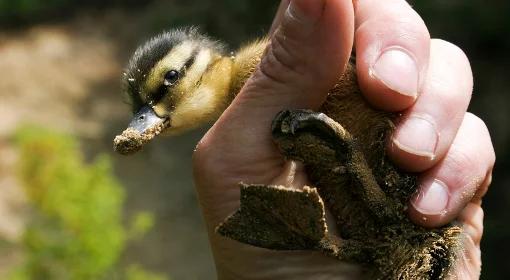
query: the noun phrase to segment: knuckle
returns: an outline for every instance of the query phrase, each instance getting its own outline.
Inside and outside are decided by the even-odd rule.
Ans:
[[[384,32],[385,35],[390,34],[394,34],[394,36],[405,36],[409,38],[430,39],[430,35],[425,23],[419,15],[406,1],[400,0],[385,1],[383,5],[381,1],[375,0],[366,0],[358,2],[358,14],[357,29],[361,29],[370,30],[375,28]],[[380,34],[371,33],[376,36]]]
[[[481,118],[474,114],[469,112],[468,111],[465,115],[465,121],[469,123],[473,128],[484,134],[488,134],[489,132],[487,127],[485,123]]]
[[[359,25],[356,31],[355,36],[357,52],[359,52],[364,61],[370,64],[375,63],[380,53],[389,48],[398,47],[403,48],[413,55],[421,71],[425,71],[427,65],[429,61],[430,49],[430,35],[426,27],[421,18],[406,14],[391,13],[390,13],[368,19]]]
[[[273,54],[272,50],[268,49],[268,50],[262,59],[259,65],[259,70],[254,76],[255,79],[258,79],[257,74],[259,74],[270,82],[281,84],[285,82],[285,79],[281,77],[283,73],[277,69],[282,69],[281,63],[279,63],[277,58]]]
[[[464,225],[465,232],[471,237],[475,244],[479,244],[482,238],[484,229],[483,225],[484,213],[483,209],[479,205],[472,203],[468,203],[465,207],[460,214],[459,219]]]
[[[454,44],[448,41],[441,39],[437,38],[433,38],[435,39],[432,39],[432,47],[440,48],[443,51],[448,53],[448,55],[453,57],[459,61],[462,61],[466,63],[469,63],[467,56],[463,50],[461,48]]]
[[[386,14],[392,12],[404,12],[414,11],[411,6],[407,1],[403,0],[388,0],[384,1],[376,0],[359,0],[353,1],[354,7],[356,12],[358,13],[358,17],[362,18],[362,19],[373,14],[377,15],[375,16]]]
[[[480,173],[478,165],[476,162],[476,156],[468,150],[458,147],[452,146],[446,160],[449,167],[449,170],[453,171],[452,174],[457,174],[455,176],[462,180],[471,180],[472,176],[479,177],[478,174]],[[455,184],[460,186],[465,185],[466,181],[461,184]]]
[[[492,169],[488,171],[485,179],[479,187],[476,194],[475,195],[474,199],[481,201],[482,199],[487,193],[491,185],[492,181]]]
[[[494,164],[495,158],[492,145],[488,136],[488,132],[484,122],[473,114],[467,113],[459,131],[443,162],[443,176],[447,177],[451,182],[449,185],[459,188],[470,186],[478,188],[483,187],[484,183]]]
[[[282,83],[290,80],[297,75],[302,75],[305,71],[305,63],[302,58],[295,54],[294,48],[290,46],[292,43],[282,35],[275,34],[265,54],[260,63],[259,69],[262,74],[271,80],[280,83]]]
[[[451,115],[453,113],[460,118],[462,118],[469,104],[473,90],[473,80],[471,70],[468,59],[462,51],[454,45],[445,41],[434,39],[431,42],[431,54],[428,69],[423,88],[423,92],[430,97],[429,101],[435,101],[441,100],[440,105],[443,108],[450,108],[444,112]]]
[[[484,151],[487,155],[488,170],[491,170],[495,163],[496,157],[495,151],[492,142],[489,130],[485,122],[479,117],[469,112],[467,112],[465,116],[466,120],[472,123],[473,128],[472,129],[477,132],[480,138],[479,148]]]
[[[427,27],[421,19],[417,20],[417,18],[413,16],[397,14],[387,14],[372,18],[371,18],[359,25],[357,29],[357,35],[363,34],[383,42],[383,49],[388,43],[395,44],[403,44],[429,42],[430,40],[430,36]]]
[[[455,75],[460,78],[462,83],[460,84],[465,84],[469,86],[469,94],[472,90],[472,71],[470,63],[468,58],[464,51],[459,47],[454,44],[444,40],[440,39],[431,39],[431,50],[440,56],[443,61],[452,67],[455,67],[455,71],[463,71]]]

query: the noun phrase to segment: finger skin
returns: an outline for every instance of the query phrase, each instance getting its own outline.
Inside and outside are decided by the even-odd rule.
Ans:
[[[390,0],[386,1],[374,0],[358,0],[356,4],[355,16],[356,20],[355,42],[358,80],[363,93],[367,100],[375,107],[388,111],[402,111],[413,104],[421,91],[421,87],[428,67],[430,44],[430,35],[422,19],[404,0]]]
[[[323,102],[329,89],[333,87],[342,73],[350,56],[353,39],[353,20],[352,7],[341,1],[318,1],[321,5],[308,1],[293,0],[287,9],[279,27],[275,31],[258,69],[239,94],[234,102],[241,102],[256,95],[258,101],[264,102],[263,106],[268,105],[277,105],[282,108],[318,108]],[[299,10],[307,12],[308,16],[303,16]],[[318,20],[310,19],[317,16],[321,16]],[[267,97],[259,98],[261,94]]]
[[[457,279],[479,279],[482,265],[481,256],[480,243],[483,233],[483,222],[484,214],[480,205],[471,202],[465,207],[459,215],[458,220],[462,224],[463,230],[465,234],[463,244],[463,249],[455,264],[453,272],[448,279],[456,280]]]
[[[284,160],[273,144],[269,130],[271,122],[277,112],[287,108],[317,108],[325,98],[327,93],[343,70],[351,52],[354,29],[354,19],[352,3],[342,0],[293,0],[307,15],[320,14],[319,19],[315,20],[300,17],[286,9],[274,34],[259,68],[219,119],[198,144],[193,156],[194,175],[198,197],[207,226],[212,250],[215,260],[219,279],[306,279],[314,279],[318,275],[325,277],[335,278],[339,275],[344,275],[349,279],[359,279],[360,270],[357,266],[341,263],[320,253],[300,252],[277,252],[241,244],[215,234],[214,229],[219,223],[239,207],[239,182],[267,184],[277,183],[288,176],[282,176],[286,169]],[[296,173],[306,174],[298,169]]]
[[[270,35],[272,35],[280,25],[286,11],[290,3],[290,0],[282,0],[280,3],[278,8],[276,14],[269,32]]]
[[[478,247],[480,246],[481,240],[483,235],[483,231],[484,227],[483,226],[484,212],[482,208],[477,203],[471,202],[466,205],[466,206],[461,212],[458,217],[457,220],[462,223],[464,231],[471,239],[474,245]]]
[[[416,223],[426,227],[436,227],[444,225],[456,218],[469,202],[474,199],[478,202],[480,194],[486,192],[495,160],[495,154],[487,127],[481,119],[467,112],[457,134],[444,159],[431,169],[421,174],[419,178],[419,192],[410,200],[409,217]]]
[[[427,74],[424,80],[422,92],[414,105],[404,112],[400,120],[389,144],[388,154],[393,161],[403,169],[414,172],[420,172],[430,168],[443,158],[451,144],[463,119],[471,98],[473,83],[471,68],[468,59],[461,49],[452,44],[442,40],[434,39],[431,43],[430,61]]]

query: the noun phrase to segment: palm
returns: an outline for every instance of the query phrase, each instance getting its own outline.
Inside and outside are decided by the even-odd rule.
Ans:
[[[208,147],[206,151],[201,153],[199,162],[206,161],[205,166],[201,166],[200,170],[205,171],[209,174],[207,183],[210,187],[207,195],[217,202],[222,201],[226,206],[217,208],[212,214],[211,227],[215,226],[236,209],[239,203],[239,191],[238,187],[239,182],[269,184],[282,183],[277,180],[286,174],[285,161],[273,143],[270,133],[271,118],[278,113],[270,114],[260,120],[248,120],[238,117],[239,111],[232,105],[201,141],[199,145]],[[300,170],[296,175],[301,178],[305,176],[304,172]]]
[[[345,275],[347,279],[353,279],[359,272],[356,266],[340,263],[334,259],[323,255],[317,252],[306,252],[276,251],[264,249],[242,244],[222,237],[214,233],[214,229],[221,221],[235,210],[239,204],[239,192],[238,183],[242,181],[248,183],[283,184],[289,186],[298,187],[306,184],[306,175],[303,169],[291,164],[286,163],[274,145],[270,133],[271,114],[259,124],[253,124],[252,129],[245,129],[246,121],[235,121],[242,119],[235,117],[235,109],[230,109],[215,125],[202,140],[200,145],[211,147],[204,154],[202,149],[200,157],[207,157],[208,166],[203,166],[202,159],[198,160],[202,163],[200,170],[206,170],[212,175],[204,177],[208,178],[207,189],[212,190],[200,198],[203,203],[208,203],[210,198],[217,206],[206,215],[211,242],[216,259],[221,260],[223,271],[218,271],[222,279],[238,278],[238,275],[249,275],[257,279],[284,279],[288,277],[295,280],[297,274],[306,279],[319,275]],[[231,121],[226,122],[223,118],[227,118]]]

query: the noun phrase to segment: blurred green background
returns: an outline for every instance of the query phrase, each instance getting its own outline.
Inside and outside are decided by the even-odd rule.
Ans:
[[[141,153],[128,159],[114,154],[111,145],[113,137],[122,130],[129,119],[129,109],[122,101],[119,82],[122,69],[136,45],[162,30],[179,26],[198,25],[207,33],[228,42],[233,50],[242,42],[266,33],[278,3],[274,0],[245,1],[237,0],[190,0],[146,1],[94,0],[84,3],[68,0],[0,0],[0,201],[0,279],[118,279],[141,280],[184,279],[214,279],[214,267],[191,179],[190,160],[193,147],[205,130],[197,131],[172,139],[159,139]],[[486,1],[476,0],[416,0],[411,3],[424,19],[433,37],[445,39],[461,47],[471,60],[475,79],[475,86],[470,110],[485,120],[492,135],[497,154],[497,164],[491,189],[484,201],[485,231],[482,243],[483,265],[482,279],[506,279],[510,229],[508,215],[510,200],[510,173],[504,171],[510,168],[510,95],[506,93],[510,85],[507,68],[510,64],[510,2],[501,0]]]

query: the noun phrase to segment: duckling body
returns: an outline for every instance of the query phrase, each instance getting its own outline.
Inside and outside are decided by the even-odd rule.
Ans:
[[[453,266],[461,243],[462,235],[459,227],[451,225],[438,229],[425,229],[411,223],[405,214],[407,202],[416,189],[416,176],[401,172],[387,160],[384,143],[387,135],[393,128],[394,114],[375,110],[363,99],[357,84],[354,65],[349,63],[344,74],[330,91],[327,99],[318,112],[303,110],[285,111],[276,116],[271,129],[274,140],[286,158],[303,162],[316,189],[306,187],[301,192],[277,186],[243,185],[241,189],[241,208],[218,227],[217,232],[241,242],[271,249],[319,250],[340,260],[360,263],[366,266],[371,279],[444,279]],[[233,56],[226,56],[222,46],[191,29],[168,32],[154,38],[138,49],[129,64],[123,79],[135,116],[128,129],[114,140],[116,150],[124,154],[134,153],[159,133],[175,134],[215,120],[223,112],[255,70],[268,43],[267,39],[258,40],[242,48]],[[325,207],[334,215],[341,237],[329,233],[324,221]],[[263,211],[269,204],[272,211]]]

